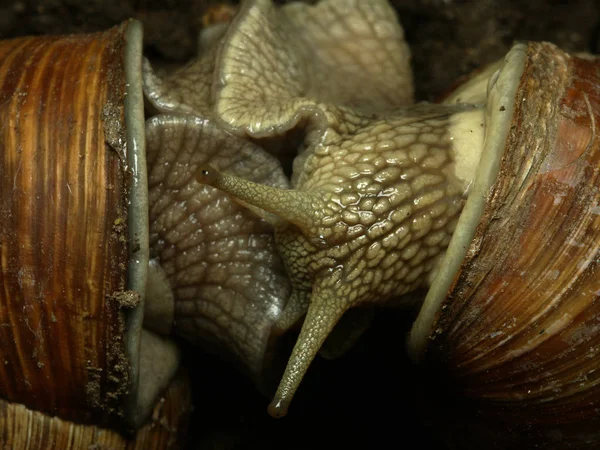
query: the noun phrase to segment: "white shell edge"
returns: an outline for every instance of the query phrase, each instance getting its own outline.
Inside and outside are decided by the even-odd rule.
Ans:
[[[473,239],[487,201],[491,188],[497,177],[504,152],[506,139],[511,125],[516,93],[525,67],[527,44],[516,44],[505,57],[504,62],[494,83],[494,75],[491,79],[493,84],[488,87],[488,101],[486,109],[486,126],[484,146],[478,170],[469,196],[447,250],[408,337],[407,344],[409,354],[413,360],[418,361],[424,356],[437,313],[442,305]]]

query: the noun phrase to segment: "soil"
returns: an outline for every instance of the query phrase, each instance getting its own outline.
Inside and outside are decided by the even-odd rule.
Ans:
[[[195,387],[195,413],[191,430],[190,449],[255,449],[387,448],[389,439],[393,447],[412,448],[411,442],[417,439],[420,448],[445,448],[435,437],[435,431],[427,421],[427,406],[420,395],[429,389],[420,379],[405,354],[403,341],[413,319],[404,312],[391,311],[381,316],[352,352],[337,361],[316,360],[292,405],[289,416],[280,420],[270,419],[266,413],[267,399],[260,395],[249,381],[225,364],[208,356],[200,358],[194,349],[187,348],[186,357]],[[502,58],[515,40],[548,40],[570,51],[600,52],[600,5],[594,0],[561,1],[557,0],[490,0],[468,1],[444,0],[393,0],[412,49],[417,95],[418,100],[434,100],[448,90],[458,78],[487,63]],[[201,26],[202,13],[212,0],[0,0],[0,38],[31,34],[59,34],[102,30],[131,17],[142,20],[145,30],[145,52],[152,60],[169,64],[180,64],[195,54],[196,34]]]
[[[567,50],[600,52],[600,4],[594,0],[576,0],[568,2],[557,0],[531,0],[524,2],[517,0],[393,0],[412,49],[418,100],[433,100],[452,86],[459,77],[486,63],[499,59],[505,54],[515,40],[548,40]],[[132,16],[144,23],[146,55],[155,61],[181,63],[194,54],[203,11],[219,0],[0,0],[0,38],[31,34],[59,34],[103,30]]]

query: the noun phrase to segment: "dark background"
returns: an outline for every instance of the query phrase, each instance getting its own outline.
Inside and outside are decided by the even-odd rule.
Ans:
[[[446,448],[436,438],[437,425],[431,423],[433,405],[426,396],[445,381],[416,370],[405,355],[403,342],[413,317],[405,312],[387,311],[376,318],[375,324],[351,353],[336,361],[315,360],[295,399],[288,417],[276,421],[265,414],[268,399],[258,394],[250,382],[220,361],[187,347],[186,359],[191,372],[195,392],[190,449],[233,449],[416,448],[411,442],[416,440],[419,448]],[[485,0],[476,1],[428,0],[394,0],[413,54],[417,100],[433,100],[448,90],[459,77],[486,63],[502,58],[515,40],[549,40],[568,50],[600,53],[600,6],[597,1]],[[105,29],[129,17],[134,17],[145,23],[146,55],[156,63],[178,65],[194,55],[196,39],[204,9],[213,2],[206,0],[0,0],[0,38],[30,34],[87,32]]]

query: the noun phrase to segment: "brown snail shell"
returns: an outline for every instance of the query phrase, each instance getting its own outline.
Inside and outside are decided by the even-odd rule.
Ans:
[[[1,437],[15,448],[37,448],[19,441],[25,424],[45,436],[58,426],[69,434],[74,422],[116,427],[122,431],[138,427],[149,418],[159,395],[168,385],[179,364],[179,353],[171,341],[141,329],[148,260],[147,197],[141,80],[141,27],[132,21],[103,33],[75,36],[21,38],[0,42],[0,121],[3,125],[0,137],[0,212],[2,219],[0,230],[0,341],[0,391],[2,416],[15,427],[2,427]],[[181,376],[166,400],[173,412],[166,420],[176,428],[190,406],[186,391],[187,378]],[[81,447],[99,442],[96,432],[81,431],[93,440],[77,442]],[[159,441],[172,433],[152,432]],[[121,439],[122,449],[130,444]],[[162,363],[154,368],[157,356]]]
[[[18,450],[74,450],[95,448],[106,449],[142,450],[149,449],[171,449],[184,448],[187,431],[187,421],[190,414],[189,399],[191,395],[190,382],[184,371],[179,371],[153,409],[150,419],[136,433],[134,439],[124,435],[113,429],[87,425],[66,421],[54,416],[50,416],[40,412],[28,409],[24,406],[0,400],[0,442],[7,448]]]
[[[446,378],[451,399],[462,398],[471,410],[456,408],[463,416],[463,422],[479,423],[479,437],[496,435],[485,445],[490,448],[597,448],[600,394],[597,378],[598,366],[597,350],[600,339],[598,300],[600,281],[597,271],[599,219],[598,202],[600,83],[600,60],[594,57],[569,55],[549,43],[532,43],[513,47],[495,83],[491,80],[488,97],[504,90],[505,98],[496,98],[488,103],[488,140],[483,151],[480,172],[446,256],[445,269],[434,283],[413,329],[410,342],[412,350],[434,366],[437,373]],[[471,448],[469,441],[453,430],[451,440],[456,448]],[[457,414],[448,403],[444,414]]]

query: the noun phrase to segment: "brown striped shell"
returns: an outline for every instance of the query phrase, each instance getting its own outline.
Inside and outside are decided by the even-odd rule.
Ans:
[[[600,171],[600,59],[570,55],[545,42],[514,46],[496,81],[492,80],[487,92],[505,91],[488,103],[487,137],[475,191],[468,201],[447,254],[445,270],[433,284],[412,333],[409,347],[443,380],[444,389],[431,389],[434,405],[431,410],[452,448],[495,448],[593,449],[598,446],[600,395],[598,350],[600,346],[600,271],[598,264],[600,253],[599,177]]]
[[[133,438],[107,427],[86,425],[68,421],[33,410],[21,405],[0,400],[0,441],[5,448],[13,450],[64,450],[99,449],[121,450],[176,449],[185,448],[188,421],[191,411],[189,399],[192,394],[190,390],[190,382],[184,370],[178,372],[166,391],[160,397],[151,412],[151,416],[135,434]]]
[[[70,443],[79,449],[103,442],[94,426],[86,428],[75,423],[99,424],[126,430],[138,427],[151,416],[156,400],[169,383],[179,364],[179,353],[172,342],[141,328],[148,260],[147,197],[141,79],[141,27],[134,21],[104,32],[90,35],[24,38],[0,42],[0,274],[0,416],[1,443],[16,448],[36,448],[76,436]],[[165,400],[173,411],[166,420],[176,428],[189,408],[187,378],[182,377]],[[112,436],[109,441],[126,449],[130,445],[122,438]],[[171,439],[170,433],[153,432],[153,439]]]

